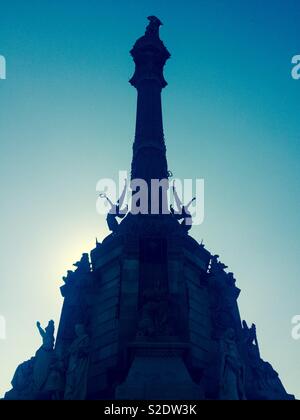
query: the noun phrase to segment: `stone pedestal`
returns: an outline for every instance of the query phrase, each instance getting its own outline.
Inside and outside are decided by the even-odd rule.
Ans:
[[[202,399],[201,387],[192,381],[183,359],[184,354],[189,348],[188,344],[175,342],[171,343],[167,342],[143,343],[135,343],[130,346],[129,352],[133,359],[127,376],[124,382],[116,388],[116,399],[125,400],[195,400]]]

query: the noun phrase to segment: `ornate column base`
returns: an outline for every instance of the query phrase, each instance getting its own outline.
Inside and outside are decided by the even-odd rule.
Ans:
[[[193,382],[183,360],[183,355],[189,348],[188,344],[177,342],[166,341],[157,342],[138,342],[132,343],[129,347],[129,354],[132,360],[132,363],[127,376],[124,382],[116,388],[116,399],[123,400],[198,400],[202,399],[201,387]]]

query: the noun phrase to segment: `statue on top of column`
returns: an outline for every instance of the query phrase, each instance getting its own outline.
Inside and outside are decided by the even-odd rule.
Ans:
[[[147,18],[150,22],[146,29],[145,35],[148,36],[155,36],[159,37],[159,29],[162,24],[162,22],[155,16],[150,16]]]

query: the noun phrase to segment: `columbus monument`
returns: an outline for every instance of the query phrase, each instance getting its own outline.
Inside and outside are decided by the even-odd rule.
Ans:
[[[191,218],[187,205],[180,203],[174,186],[170,186],[179,208],[169,207],[167,189],[161,189],[158,202],[158,213],[136,214],[122,206],[122,197],[115,205],[106,197],[112,207],[106,218],[111,233],[88,254],[84,254],[74,270],[67,273],[61,291],[64,301],[56,337],[53,320],[44,328],[37,322],[37,327],[42,339],[42,344],[33,357],[19,365],[12,380],[12,389],[6,393],[5,398],[19,400],[252,400],[286,400],[295,398],[287,393],[272,365],[262,359],[254,325],[249,325],[241,319],[237,302],[240,292],[234,276],[220,260],[218,255],[212,253],[190,236]],[[159,35],[161,21],[150,15],[145,34],[137,40],[131,52],[135,65],[135,71],[129,83],[137,90],[137,112],[131,171],[131,184],[136,179],[143,179],[148,186],[148,199],[149,211],[151,206],[151,179],[170,181],[164,137],[161,98],[162,91],[167,84],[162,71],[170,55]]]

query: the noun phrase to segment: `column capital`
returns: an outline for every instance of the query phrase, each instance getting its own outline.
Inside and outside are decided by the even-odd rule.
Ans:
[[[170,54],[159,36],[159,28],[162,24],[158,18],[154,16],[151,16],[147,18],[150,22],[146,29],[145,35],[138,39],[130,52],[134,60],[136,66],[134,75],[130,80],[131,84],[138,89],[141,83],[146,80],[157,81],[161,88],[164,88],[167,84],[163,74],[163,69],[166,62],[170,57]]]

